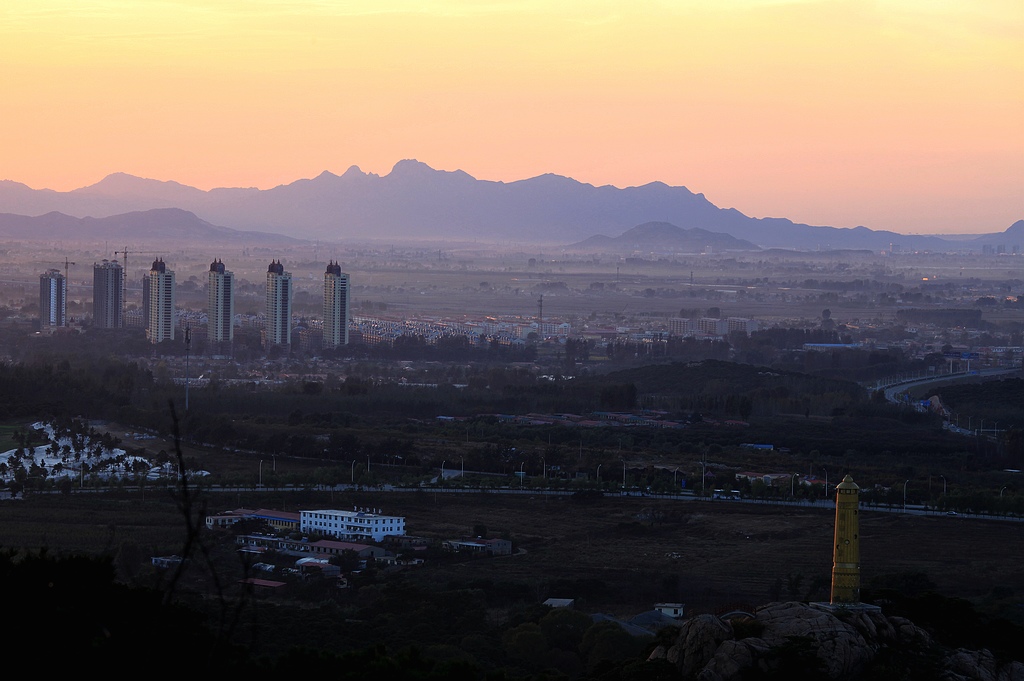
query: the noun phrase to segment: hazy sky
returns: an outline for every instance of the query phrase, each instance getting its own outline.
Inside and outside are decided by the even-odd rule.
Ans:
[[[524,0],[1,0],[0,5],[0,177],[61,191],[85,186],[115,171],[198,186],[272,186],[354,166],[383,175],[400,159],[415,158],[441,170],[461,169],[480,179],[512,181],[551,171],[597,185],[634,186],[658,180],[704,193],[713,203],[758,217],[779,216],[802,222],[913,232],[1000,231],[1024,216],[1024,2],[1020,0]]]

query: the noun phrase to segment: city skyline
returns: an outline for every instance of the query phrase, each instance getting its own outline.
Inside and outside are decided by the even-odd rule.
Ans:
[[[209,189],[230,186],[271,187],[354,165],[381,175],[402,158],[417,158],[440,170],[463,170],[480,179],[513,181],[551,172],[596,185],[635,186],[657,181],[690,187],[716,204],[756,217],[784,217],[800,222],[921,233],[982,233],[1002,230],[1024,215],[1024,48],[1017,37],[1024,26],[1024,7],[1006,0],[956,3],[741,0],[719,3],[539,3],[393,2],[208,4],[13,0],[0,20],[0,61],[9,75],[7,124],[0,133],[0,178],[60,191],[86,186],[115,171]]]

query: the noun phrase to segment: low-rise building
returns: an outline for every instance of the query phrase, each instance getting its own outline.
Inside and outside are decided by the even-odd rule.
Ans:
[[[405,535],[405,518],[398,516],[388,516],[369,509],[355,509],[348,511],[322,509],[301,512],[300,528],[303,533],[315,533],[345,539],[369,539],[375,542],[382,542],[386,536]]]
[[[241,508],[205,517],[207,529],[226,528],[242,520],[247,520],[251,519],[260,520],[280,531],[298,531],[300,524],[300,513],[281,511],[270,509],[247,509]]]
[[[454,540],[450,540],[443,543],[443,548],[453,552],[495,556],[504,555],[510,555],[512,551],[512,541],[496,538],[492,539],[474,538],[472,539]]]
[[[310,546],[313,554],[319,556],[327,556],[340,555],[346,551],[353,551],[359,558],[364,559],[370,558],[375,559],[384,557],[385,553],[384,549],[380,547],[362,544],[329,540],[320,540],[322,541],[311,542]]]

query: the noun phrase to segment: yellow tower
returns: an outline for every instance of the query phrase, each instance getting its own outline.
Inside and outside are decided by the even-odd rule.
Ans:
[[[859,513],[859,488],[848,474],[836,488],[836,507],[834,545],[834,562],[832,574],[831,602],[834,606],[859,603],[860,597]]]

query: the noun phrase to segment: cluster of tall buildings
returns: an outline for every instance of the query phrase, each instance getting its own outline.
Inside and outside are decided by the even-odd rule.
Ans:
[[[175,273],[158,257],[143,280],[142,316],[147,338],[152,344],[175,339],[176,323]],[[207,337],[213,349],[229,348],[234,336],[234,275],[219,258],[210,264],[207,285]],[[264,330],[264,346],[268,349],[275,347],[289,347],[291,343],[293,286],[291,273],[285,271],[280,261],[272,261],[267,270]],[[93,292],[93,325],[99,328],[122,328],[125,324],[126,279],[124,269],[118,261],[104,260],[94,265]],[[329,261],[324,276],[323,301],[323,348],[334,349],[349,343],[350,297],[349,276],[341,271],[340,263]],[[62,327],[67,325],[66,307],[67,287],[66,276],[58,270],[50,270],[40,276],[40,318],[42,327]]]

